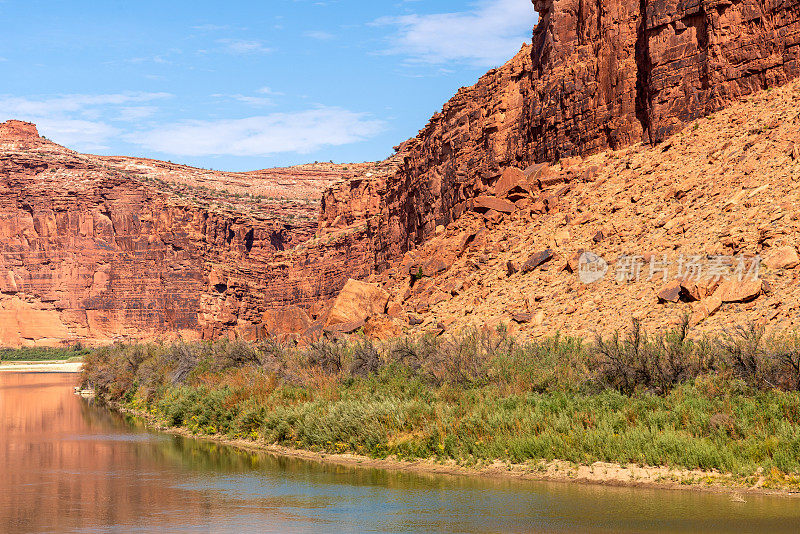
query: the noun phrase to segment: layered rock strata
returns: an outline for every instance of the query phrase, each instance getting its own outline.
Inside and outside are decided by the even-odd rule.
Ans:
[[[251,338],[261,336],[262,315],[270,309],[296,305],[307,307],[334,298],[350,277],[367,278],[372,272],[370,241],[364,220],[340,221],[317,236],[319,204],[305,199],[277,199],[246,195],[187,183],[186,172],[180,181],[157,169],[172,169],[171,164],[81,155],[40,138],[33,125],[11,120],[0,127],[0,345],[54,345],[79,341],[91,343],[169,336],[213,338],[236,334]],[[231,177],[193,169],[208,181],[231,181]],[[275,187],[248,176],[233,176],[240,181],[253,180],[256,188]],[[386,172],[386,165],[362,166],[378,173]],[[291,174],[285,170],[268,171],[284,180]],[[340,170],[339,180],[353,172]]]

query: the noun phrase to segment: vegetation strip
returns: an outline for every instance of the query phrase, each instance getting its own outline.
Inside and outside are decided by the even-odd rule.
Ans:
[[[69,347],[58,348],[42,347],[4,348],[0,348],[0,363],[5,362],[33,362],[60,361],[75,362],[80,360],[92,351],[79,344]]]
[[[797,335],[767,336],[758,328],[740,329],[718,339],[690,340],[686,326],[652,338],[635,325],[630,334],[590,343],[558,336],[520,346],[502,333],[469,332],[437,338],[401,339],[379,344],[363,339],[352,341],[321,341],[303,349],[269,342],[253,346],[242,342],[113,345],[88,355],[84,368],[84,382],[93,386],[101,398],[142,414],[161,425],[197,434],[322,453],[349,454],[388,461],[426,461],[479,471],[489,466],[509,465],[545,478],[559,464],[576,479],[595,467],[607,471],[631,464],[652,483],[715,485],[800,491],[800,400],[795,362],[800,349]],[[634,466],[663,466],[660,474]]]

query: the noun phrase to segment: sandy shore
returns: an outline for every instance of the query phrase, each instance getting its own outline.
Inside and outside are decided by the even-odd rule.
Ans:
[[[80,373],[82,366],[82,362],[69,362],[65,360],[58,360],[54,361],[44,361],[28,362],[22,361],[4,362],[0,362],[0,372],[32,372],[55,373]]]
[[[157,422],[151,414],[114,406],[115,410],[133,415],[145,421],[150,428],[161,432],[215,442],[251,451],[263,452],[288,457],[347,466],[447,475],[513,478],[524,480],[589,484],[595,485],[720,492],[731,494],[731,499],[740,500],[742,494],[776,495],[788,497],[800,497],[800,488],[791,487],[779,488],[765,488],[766,478],[760,477],[754,485],[732,475],[711,471],[692,470],[632,465],[622,465],[600,462],[589,465],[581,465],[559,460],[515,464],[497,461],[475,466],[462,466],[453,461],[445,462],[424,459],[415,461],[399,460],[394,458],[378,459],[352,454],[336,454],[289,448],[260,441],[233,439],[220,435],[197,435],[181,428],[167,427]]]

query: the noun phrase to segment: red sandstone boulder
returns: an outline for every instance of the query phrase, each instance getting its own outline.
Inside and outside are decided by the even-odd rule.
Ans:
[[[384,340],[392,338],[399,337],[403,332],[402,326],[393,318],[383,315],[378,315],[369,318],[364,325],[364,334],[371,338]]]
[[[523,171],[514,167],[509,167],[504,170],[494,187],[494,195],[499,198],[503,198],[508,197],[514,201],[520,198],[531,194],[531,188],[528,179]]]
[[[437,253],[427,261],[426,261],[422,267],[422,272],[424,276],[431,277],[446,270],[447,270],[448,264],[444,258],[441,254]]]
[[[657,295],[659,300],[659,301],[676,303],[680,301],[682,290],[681,282],[677,280],[674,280],[669,282],[661,288]]]
[[[769,253],[764,260],[764,265],[771,269],[791,269],[800,265],[800,258],[795,247],[791,246],[779,248]]]
[[[744,280],[740,281],[736,279],[729,279],[722,282],[713,295],[719,298],[723,303],[748,302],[755,299],[761,295],[763,284],[762,280],[758,279],[754,280]]]
[[[326,329],[338,324],[365,322],[371,316],[385,313],[390,294],[377,285],[350,279],[336,298],[325,322]]]
[[[481,212],[487,212],[491,210],[494,210],[498,212],[510,214],[515,211],[516,207],[512,202],[492,196],[481,195],[474,199],[474,210]]]

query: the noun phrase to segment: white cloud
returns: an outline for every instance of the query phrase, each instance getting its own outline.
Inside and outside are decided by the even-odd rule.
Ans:
[[[153,106],[139,105],[171,97],[168,93],[119,93],[92,95],[78,94],[25,98],[0,95],[0,120],[13,119],[25,120],[36,123],[41,133],[47,137],[63,145],[82,150],[101,150],[107,148],[107,141],[120,133],[119,129],[109,123],[118,121],[131,122],[153,114],[158,109]]]
[[[0,96],[0,114],[7,115],[17,115],[23,117],[35,117],[59,115],[67,113],[96,113],[99,108],[135,103],[147,102],[172,97],[167,93],[117,93],[92,95],[80,94],[52,96],[39,98],[26,98],[7,96]]]
[[[128,136],[128,140],[147,149],[162,153],[183,156],[265,156],[284,152],[308,153],[326,146],[337,146],[361,141],[378,134],[383,130],[385,124],[362,113],[357,113],[336,107],[320,107],[315,109],[291,113],[278,113],[241,119],[234,119],[203,121],[186,121],[160,127],[151,131]]]
[[[290,113],[274,113],[238,119],[188,120],[165,123],[152,119],[162,109],[155,103],[172,95],[164,93],[121,93],[93,95],[60,95],[25,98],[0,95],[0,120],[17,119],[36,123],[41,134],[58,143],[80,151],[91,152],[107,150],[121,140],[155,152],[179,156],[262,156],[289,152],[305,154],[327,146],[336,146],[358,142],[372,137],[384,130],[384,123],[366,114],[354,112],[338,107],[321,107]],[[254,106],[271,105],[273,96],[282,94],[263,86],[251,95],[213,95],[219,98],[229,98]]]
[[[486,67],[503,64],[517,52],[524,41],[529,41],[537,16],[529,0],[483,0],[475,4],[472,11],[423,15],[416,14],[396,17],[385,17],[377,20],[374,24],[396,27],[396,32],[390,39],[391,45],[387,53],[407,56],[409,62],[435,64],[455,62],[466,62],[475,66]]]
[[[273,91],[270,87],[263,87],[255,91],[257,94],[262,96],[258,96],[239,94],[216,94],[210,95],[215,98],[229,99],[238,101],[253,107],[266,107],[276,105],[272,96],[282,96],[283,93]]]
[[[255,96],[239,94],[213,94],[212,97],[217,98],[234,100],[248,105],[252,107],[266,107],[274,105],[274,99],[264,96]]]
[[[35,121],[40,133],[62,145],[86,151],[95,151],[104,150],[109,148],[106,142],[120,133],[118,129],[102,121],[94,121],[75,119],[40,118]]]
[[[259,53],[260,54],[270,53],[274,50],[265,46],[262,41],[254,40],[228,39],[220,39],[216,41],[223,46],[223,50],[229,53],[239,55]]]

